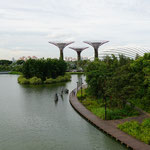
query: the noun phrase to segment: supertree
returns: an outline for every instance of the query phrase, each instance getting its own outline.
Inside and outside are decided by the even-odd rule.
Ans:
[[[98,48],[102,45],[110,41],[82,41],[85,43],[91,45],[94,49],[95,55],[95,59],[98,58]]]
[[[79,62],[81,59],[81,52],[89,47],[68,47],[71,49],[75,50],[77,53],[77,58]]]
[[[50,41],[49,43],[54,45],[58,47],[60,51],[60,55],[59,59],[63,60],[64,59],[63,52],[64,48],[70,44],[75,43],[73,41],[69,42],[52,42]]]

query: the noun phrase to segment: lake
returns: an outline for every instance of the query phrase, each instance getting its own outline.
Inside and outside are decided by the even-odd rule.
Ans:
[[[80,75],[72,75],[72,81],[70,82],[52,85],[42,85],[38,86],[22,85],[18,84],[17,81],[18,75],[0,75],[0,150],[123,150],[128,149],[110,137],[106,135],[93,126],[81,117],[72,107],[69,102],[69,94],[64,94],[62,99],[60,95],[62,89],[69,89],[69,92],[75,88],[76,88],[76,82],[82,77],[84,80],[84,77]],[[59,96],[59,99],[57,103],[54,102],[56,92]]]

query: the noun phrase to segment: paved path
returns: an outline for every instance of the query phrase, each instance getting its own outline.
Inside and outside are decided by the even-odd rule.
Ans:
[[[75,91],[74,89],[70,94],[70,95],[69,99],[71,104],[76,111],[87,120],[92,124],[107,134],[114,138],[118,141],[119,141],[123,144],[124,144],[128,147],[135,150],[150,150],[150,146],[142,142],[127,134],[123,132],[117,128],[117,125],[126,121],[134,120],[138,120],[140,122],[144,119],[149,117],[149,116],[145,114],[141,114],[140,116],[136,117],[129,118],[125,119],[115,120],[106,120],[106,121],[101,119],[92,113],[83,106],[78,100],[75,93],[76,88]]]

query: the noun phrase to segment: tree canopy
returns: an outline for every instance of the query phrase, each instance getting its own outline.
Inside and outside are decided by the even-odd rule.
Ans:
[[[117,59],[113,54],[112,57],[107,56],[102,60],[97,60],[93,62],[89,62],[89,63],[86,69],[86,80],[88,84],[88,92],[93,96],[98,98],[102,98],[107,97],[108,105],[112,107],[119,107],[121,108],[125,106],[128,101],[135,104],[139,105],[142,108],[148,111],[150,111],[150,53],[146,53],[143,57],[138,57],[134,60],[124,57],[126,56],[120,55]]]
[[[44,81],[47,78],[55,78],[59,76],[64,75],[67,69],[67,65],[65,61],[56,59],[52,59],[48,58],[49,59],[30,59],[26,61],[23,65],[22,72],[24,76],[24,77],[29,78],[36,77],[40,78]]]

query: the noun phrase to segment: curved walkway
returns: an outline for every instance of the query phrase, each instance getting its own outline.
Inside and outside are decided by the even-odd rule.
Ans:
[[[141,114],[140,116],[136,117],[129,118],[125,119],[115,120],[106,120],[106,121],[101,119],[95,115],[83,106],[78,100],[76,94],[76,89],[75,89],[70,93],[69,98],[69,100],[74,109],[82,116],[92,124],[107,134],[114,138],[122,144],[124,144],[128,147],[135,150],[150,150],[150,146],[142,142],[127,134],[123,132],[117,128],[117,125],[126,121],[137,119],[140,121],[144,119],[150,117],[145,114]]]

